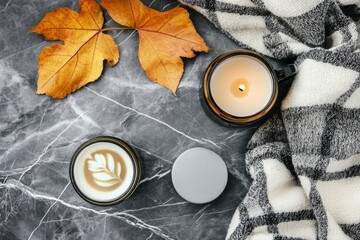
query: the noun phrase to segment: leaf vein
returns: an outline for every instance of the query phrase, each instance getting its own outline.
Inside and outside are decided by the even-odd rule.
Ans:
[[[91,40],[94,36],[98,35],[99,34],[94,34],[94,35],[81,45],[78,49],[74,54],[72,57],[71,57],[60,67],[59,68],[40,88],[39,86],[39,90],[43,88],[58,72],[75,56],[75,54],[77,54],[83,46]]]
[[[168,34],[163,32],[159,32],[152,30],[148,30],[140,29],[137,31],[141,32],[139,31],[149,32],[157,34],[161,34],[171,37],[184,41],[195,44],[195,45],[199,45],[200,46],[205,47],[204,45],[191,41],[186,39],[180,38],[175,35]]]

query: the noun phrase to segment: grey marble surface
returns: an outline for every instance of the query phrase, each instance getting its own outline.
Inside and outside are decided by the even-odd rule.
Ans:
[[[44,17],[45,13],[61,6],[65,6],[78,10],[77,1],[67,0],[52,1],[2,0],[0,5],[0,213],[0,239],[187,239],[224,239],[233,212],[246,193],[251,181],[245,170],[244,159],[245,147],[256,126],[240,129],[223,127],[211,121],[202,110],[199,100],[199,83],[207,65],[219,54],[239,48],[236,44],[228,39],[201,15],[191,11],[191,19],[212,50],[209,54],[199,53],[195,59],[185,60],[185,72],[176,96],[148,79],[140,67],[137,57],[138,35],[133,31],[111,32],[122,51],[120,62],[114,68],[106,67],[101,78],[62,100],[54,100],[43,95],[36,95],[37,59],[44,46],[50,45],[41,36],[28,32]],[[69,162],[73,152],[83,142],[98,135],[111,135],[124,139],[137,151],[142,163],[141,183],[132,197],[124,202],[112,207],[100,207],[89,204],[78,196],[70,183],[68,172]],[[226,162],[229,172],[229,182],[223,194],[216,201],[203,205],[190,204],[177,195],[171,184],[171,168],[176,157],[183,151],[198,146],[209,148],[221,155]],[[173,0],[167,1],[144,1],[159,10],[167,10],[179,4]],[[116,25],[105,13],[107,27]]]

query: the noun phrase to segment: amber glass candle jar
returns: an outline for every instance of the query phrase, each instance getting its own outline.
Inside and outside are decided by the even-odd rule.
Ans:
[[[221,55],[211,62],[206,71],[203,80],[201,88],[201,97],[203,105],[210,114],[212,118],[225,125],[244,125],[253,123],[261,119],[272,110],[277,100],[278,96],[278,82],[283,80],[295,74],[296,70],[295,65],[289,65],[280,70],[275,70],[269,61],[261,55],[255,52],[247,50],[239,50],[227,53]]]

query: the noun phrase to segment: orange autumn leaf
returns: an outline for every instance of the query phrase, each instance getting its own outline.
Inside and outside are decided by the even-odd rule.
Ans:
[[[37,93],[41,94],[45,94],[54,98],[62,98],[80,88],[90,82],[92,82],[99,78],[103,69],[103,61],[106,60],[111,67],[118,62],[119,56],[119,51],[118,47],[111,36],[102,33],[102,28],[104,21],[103,14],[98,3],[94,0],[79,0],[80,9],[79,13],[67,8],[60,8],[47,14],[42,20],[32,31],[42,35],[48,40],[60,40],[64,42],[63,44],[55,44],[45,48],[39,56],[38,83]]]
[[[139,0],[103,0],[101,4],[115,21],[124,26],[136,29],[139,34],[139,49],[138,54],[141,65],[150,79],[169,89],[175,94],[177,88],[183,73],[184,65],[181,57],[191,58],[195,56],[194,51],[199,52],[203,51],[207,52],[209,49],[203,39],[196,31],[189,17],[189,13],[184,8],[178,7],[166,12],[159,12],[153,9],[147,7]]]

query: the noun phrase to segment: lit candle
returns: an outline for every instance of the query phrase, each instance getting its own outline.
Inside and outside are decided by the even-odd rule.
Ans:
[[[232,52],[223,54],[214,60],[209,66],[205,74],[203,84],[203,94],[207,107],[220,119],[231,124],[238,124],[251,123],[257,121],[270,111],[275,104],[278,94],[278,81],[295,74],[296,70],[294,66],[290,65],[286,67],[281,71],[275,71],[270,63],[262,56],[254,52],[246,50],[239,50]]]
[[[253,115],[261,111],[270,101],[273,93],[274,87],[272,76],[268,68],[259,60],[251,56],[243,55],[231,57],[221,62],[212,73],[210,80],[210,89],[212,97],[217,105],[228,114],[238,117],[245,117]]]

